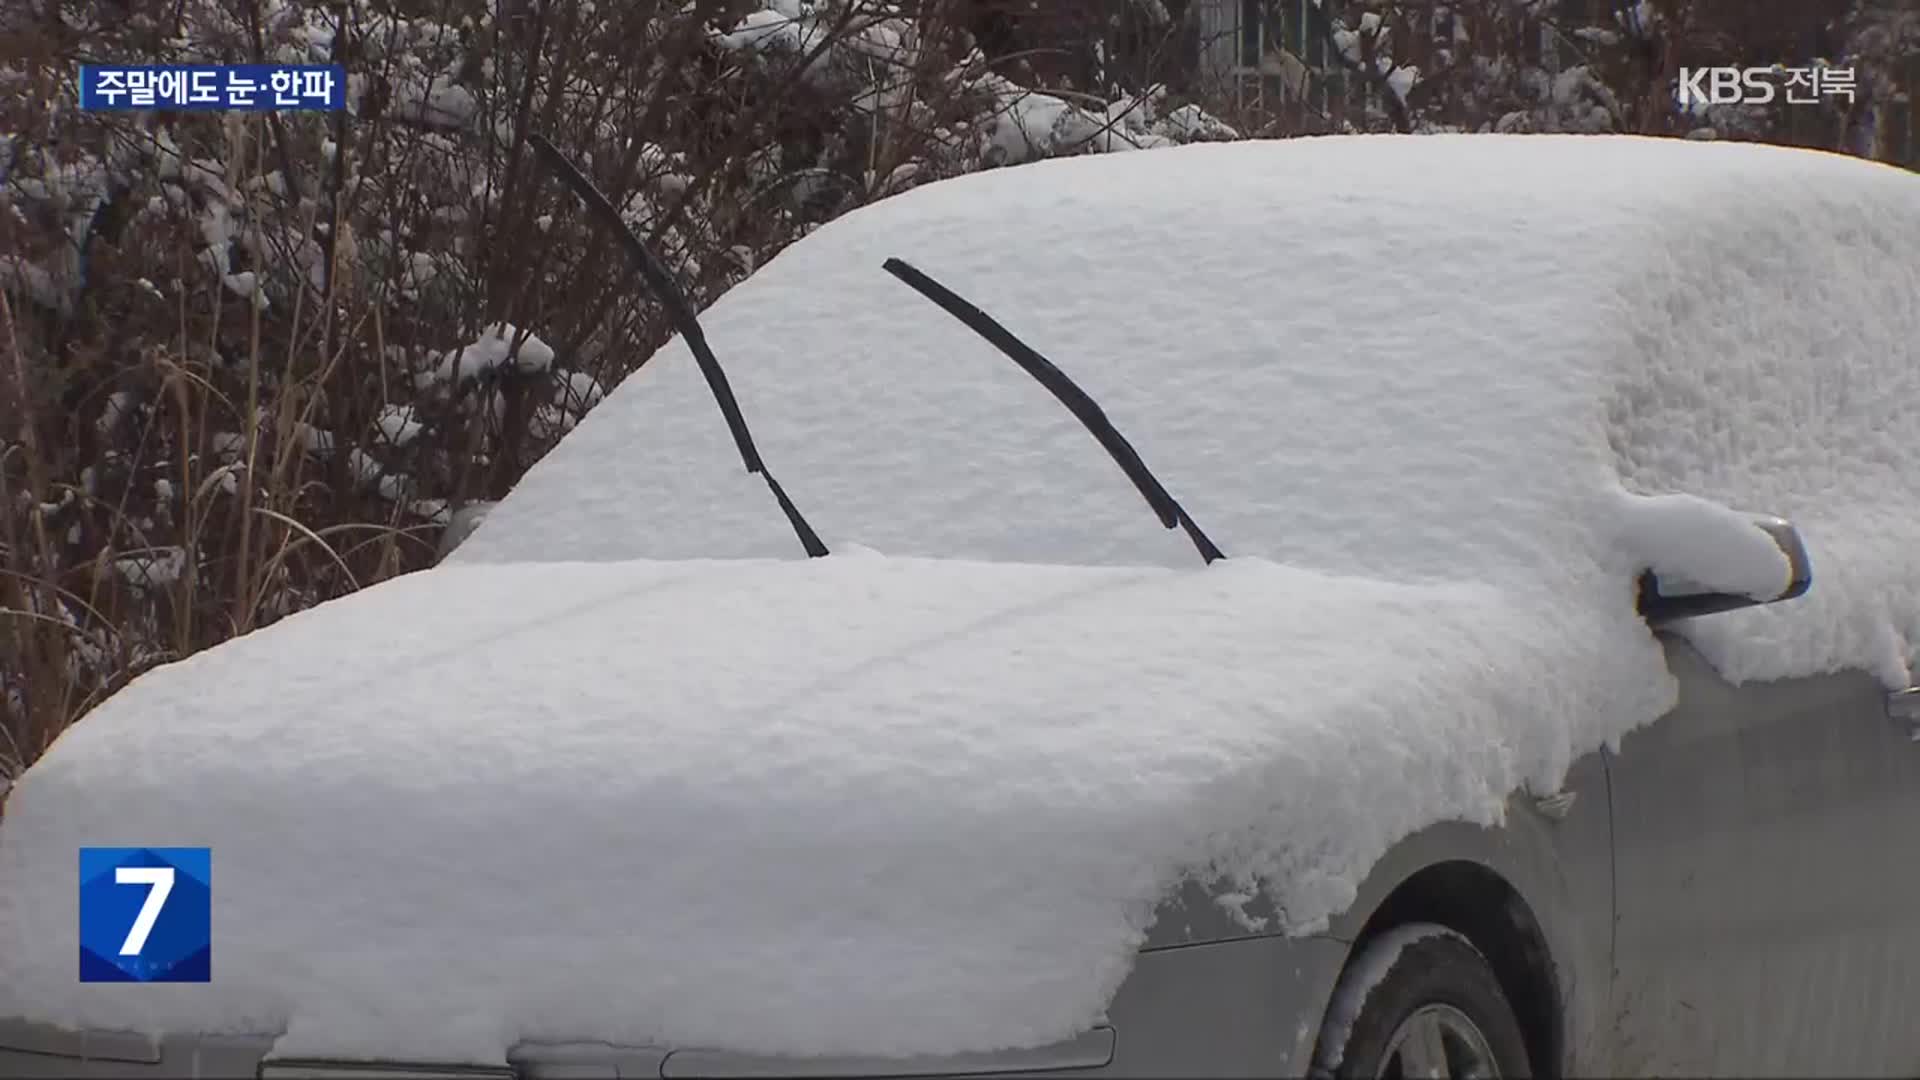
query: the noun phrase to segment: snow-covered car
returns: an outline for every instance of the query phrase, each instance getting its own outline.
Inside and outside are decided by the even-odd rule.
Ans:
[[[1595,137],[1426,136],[1243,142],[1048,162],[934,183],[847,215],[791,246],[701,318],[791,515],[747,472],[685,335],[663,348],[552,451],[441,566],[370,588],[142,676],[66,733],[18,783],[0,827],[0,1075],[517,1076],[524,1077],[1827,1074],[1912,1076],[1920,1066],[1920,717],[1909,691],[1920,642],[1920,178],[1855,159],[1761,146]],[[210,982],[81,982],[75,852],[86,845],[209,848]],[[1088,396],[1033,381],[1049,360]]]

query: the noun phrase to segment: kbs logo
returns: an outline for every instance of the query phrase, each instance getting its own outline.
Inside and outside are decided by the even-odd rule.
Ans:
[[[1705,105],[1765,105],[1783,98],[1787,104],[1815,104],[1824,96],[1839,97],[1852,103],[1854,94],[1854,74],[1852,69],[1819,66],[1805,68],[1720,66],[1704,68],[1680,68],[1677,86],[1678,103],[1683,110]]]
[[[80,848],[79,853],[79,977],[81,982],[210,982],[210,848]]]

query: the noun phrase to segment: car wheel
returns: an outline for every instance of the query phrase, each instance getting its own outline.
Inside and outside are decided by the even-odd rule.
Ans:
[[[1408,924],[1377,935],[1348,965],[1337,985],[1315,1054],[1315,1076],[1372,1079],[1425,1077],[1483,1078],[1528,1076],[1532,1071],[1522,1031],[1492,969],[1478,950],[1463,936],[1436,924]]]

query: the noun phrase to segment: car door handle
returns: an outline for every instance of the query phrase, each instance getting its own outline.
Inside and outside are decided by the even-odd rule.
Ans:
[[[1916,742],[1920,742],[1920,687],[1914,687],[1889,694],[1887,700],[1888,716],[1906,732],[1909,738]]]

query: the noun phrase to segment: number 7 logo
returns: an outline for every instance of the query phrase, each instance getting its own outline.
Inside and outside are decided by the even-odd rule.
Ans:
[[[79,850],[79,977],[82,982],[208,982],[211,977],[211,860],[208,848],[83,848]]]
[[[166,901],[174,886],[175,872],[172,867],[136,867],[122,866],[115,869],[116,884],[148,885],[150,889],[119,951],[120,956],[138,956],[144,947]]]

